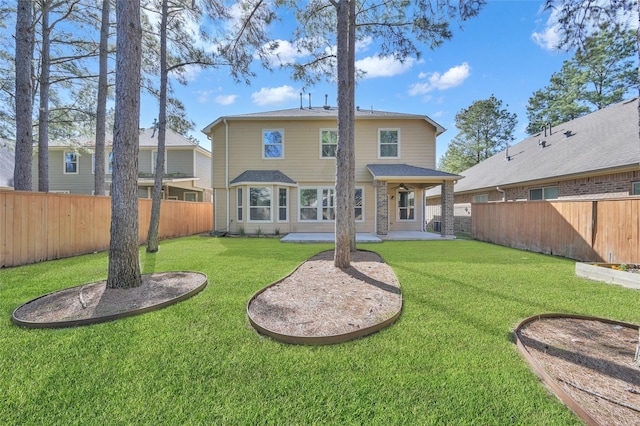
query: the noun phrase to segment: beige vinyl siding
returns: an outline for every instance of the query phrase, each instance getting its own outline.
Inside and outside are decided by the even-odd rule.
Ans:
[[[275,209],[273,223],[250,223],[246,221],[247,203],[245,199],[244,208],[245,220],[242,225],[246,234],[252,234],[259,225],[262,232],[271,233],[278,227],[281,233],[294,232],[335,232],[335,222],[299,222],[299,187],[335,186],[335,159],[320,158],[320,129],[337,128],[336,120],[293,120],[227,120],[229,144],[229,170],[226,176],[225,126],[223,122],[212,129],[213,183],[216,189],[216,225],[219,230],[226,230],[227,218],[226,195],[225,186],[227,177],[229,182],[247,170],[279,170],[297,183],[297,187],[289,187],[289,223],[277,223]],[[364,189],[364,211],[365,221],[356,223],[357,232],[375,232],[376,210],[376,198],[371,175],[367,169],[366,164],[409,164],[414,166],[435,169],[435,127],[423,119],[357,119],[355,132],[356,164],[356,186]],[[378,130],[390,128],[400,130],[400,157],[391,159],[378,158]],[[284,129],[284,159],[263,159],[263,148],[262,135],[264,129]],[[390,206],[390,229],[405,230],[421,229],[423,191],[416,191],[416,222],[396,222],[395,194]],[[235,186],[230,190],[230,232],[237,232]],[[248,187],[242,186],[246,198]],[[275,195],[279,186],[273,186]],[[277,205],[274,197],[273,209]]]
[[[211,158],[204,155],[197,151],[194,151],[195,161],[195,176],[201,178],[195,183],[198,187],[205,188],[212,188],[211,179]]]
[[[297,181],[321,181],[326,182],[335,180],[335,160],[319,159],[320,129],[335,126],[335,121],[324,120],[294,121],[286,123],[265,120],[252,122],[244,121],[229,122],[229,180],[233,179],[245,171],[254,169],[271,170],[279,170]],[[356,180],[361,181],[371,180],[371,176],[366,168],[366,164],[375,163],[397,164],[402,163],[435,169],[435,136],[432,125],[423,120],[359,120],[356,124]],[[284,159],[262,159],[262,130],[269,128],[284,128]],[[400,128],[400,158],[378,159],[378,130],[382,128]],[[224,181],[225,149],[225,138],[224,125],[220,125],[213,134],[214,146],[214,179],[217,185]],[[425,134],[430,135],[425,140]]]

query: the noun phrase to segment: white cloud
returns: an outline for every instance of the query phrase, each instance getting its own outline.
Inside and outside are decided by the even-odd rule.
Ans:
[[[553,9],[544,25],[543,29],[539,32],[533,32],[531,38],[534,42],[544,49],[549,50],[560,50],[559,46],[561,41],[561,26],[558,21],[560,13],[558,9]],[[635,9],[630,12],[621,12],[616,19],[622,25],[630,29],[636,30],[638,27],[638,11]],[[585,29],[588,34],[599,29],[593,23],[587,22]],[[609,6],[609,0],[596,0],[595,3],[605,7]]]
[[[531,37],[534,42],[544,49],[549,50],[558,50],[558,46],[560,42],[560,38],[561,36],[559,31],[560,27],[557,21],[555,13],[552,13],[547,21],[545,28],[542,32],[534,32]]]
[[[258,92],[254,92],[251,96],[253,103],[259,106],[277,105],[286,103],[296,99],[299,97],[299,91],[288,85],[270,88],[261,88]]]
[[[442,74],[435,72],[430,74],[420,73],[419,77],[428,79],[423,83],[416,83],[410,86],[408,93],[411,96],[426,94],[434,90],[446,90],[460,85],[470,76],[471,68],[466,61],[462,64],[451,68]]]
[[[356,61],[355,65],[356,69],[365,72],[362,78],[390,77],[404,73],[412,67],[415,62],[415,58],[407,58],[402,62],[390,56],[385,56],[375,55]]]
[[[217,95],[214,100],[217,104],[224,105],[224,106],[233,104],[237,98],[237,95]]]
[[[198,96],[198,102],[200,103],[204,103],[208,102],[209,98],[209,97],[212,93],[212,91],[210,90],[199,90],[195,92]]]

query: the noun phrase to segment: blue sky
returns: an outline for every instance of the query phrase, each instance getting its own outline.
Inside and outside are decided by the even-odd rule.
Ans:
[[[403,64],[379,57],[375,43],[361,45],[357,53],[357,66],[367,71],[367,76],[358,82],[356,89],[356,103],[360,108],[428,115],[448,130],[437,139],[436,156],[440,158],[457,132],[455,125],[455,114],[475,101],[495,95],[518,119],[515,137],[517,142],[526,137],[526,105],[533,92],[547,85],[553,72],[559,71],[563,61],[570,58],[571,54],[553,49],[558,37],[554,31],[554,20],[549,12],[542,12],[543,0],[490,0],[478,16],[461,24],[462,28],[453,22],[454,37],[435,50],[424,50],[420,60],[411,58]],[[197,123],[195,136],[205,148],[210,149],[210,143],[199,130],[222,116],[299,107],[302,84],[291,80],[289,70],[265,71],[255,68],[258,73],[249,86],[234,83],[226,69],[194,71],[187,86],[174,85],[176,96],[184,102],[189,118]],[[312,105],[323,105],[327,93],[330,104],[335,105],[337,97],[335,84],[323,83],[307,89],[312,96]],[[141,127],[149,127],[157,115],[157,101],[144,97],[142,106]],[[288,39],[292,30],[286,23],[277,23],[273,29],[274,38]],[[281,42],[281,58],[294,53],[288,42]],[[304,94],[304,104],[308,105],[308,94]]]

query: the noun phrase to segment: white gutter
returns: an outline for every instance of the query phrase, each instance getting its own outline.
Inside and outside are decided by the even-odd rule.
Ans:
[[[223,121],[225,125],[225,180],[226,202],[226,231],[229,232],[230,230],[230,209],[229,176],[229,129],[228,124],[226,118]]]
[[[502,193],[502,199],[503,197],[502,201],[505,202],[506,200],[506,191],[501,189],[499,186],[496,186],[496,189],[497,191]]]

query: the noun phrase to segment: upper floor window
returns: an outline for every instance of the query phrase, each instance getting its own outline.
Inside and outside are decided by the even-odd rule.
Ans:
[[[284,158],[284,130],[279,130],[268,129],[263,131],[263,159],[280,159]]]
[[[399,129],[379,129],[379,158],[399,158],[400,133]]]
[[[537,200],[558,199],[558,186],[549,186],[551,187],[533,188],[529,190],[529,200]]]
[[[398,194],[398,220],[415,220],[415,195],[413,191],[399,191]]]
[[[473,203],[488,203],[489,199],[489,198],[488,194],[481,194],[477,195],[474,195],[473,198]]]
[[[73,152],[64,152],[64,162],[65,160],[64,169],[64,174],[78,174],[79,170],[78,165],[78,159],[79,157],[77,153]]]
[[[260,222],[272,222],[272,191],[270,187],[249,187],[249,221]]]
[[[632,188],[631,195],[640,195],[640,182],[633,182],[632,184]]]
[[[105,173],[108,174],[113,174],[113,152],[109,152],[105,159],[106,165]],[[96,174],[95,173],[95,153],[93,156],[92,173]]]
[[[336,129],[320,129],[320,140],[321,158],[335,158],[336,156],[337,150],[338,134]]]

